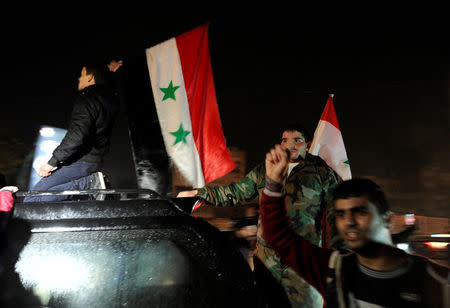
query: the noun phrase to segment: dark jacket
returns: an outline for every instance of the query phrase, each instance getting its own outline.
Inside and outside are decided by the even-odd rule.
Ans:
[[[54,150],[53,155],[47,163],[52,166],[66,165],[76,161],[97,162],[102,162],[104,155],[108,152],[113,125],[119,109],[119,102],[112,89],[103,85],[92,85],[79,92],[76,97],[70,123],[66,134],[58,147]]]

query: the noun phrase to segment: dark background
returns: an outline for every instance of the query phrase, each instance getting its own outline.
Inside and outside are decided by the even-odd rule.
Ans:
[[[0,172],[6,174],[9,184],[15,185],[25,157],[32,152],[40,124],[67,128],[79,72],[83,64],[89,62],[106,62],[113,58],[123,59],[126,65],[145,65],[145,49],[210,21],[210,50],[218,103],[227,145],[247,150],[248,170],[264,159],[265,152],[279,140],[283,123],[299,121],[314,132],[329,93],[335,93],[334,102],[353,176],[367,176],[381,184],[391,201],[394,210],[432,216],[448,217],[450,180],[449,143],[450,112],[449,99],[449,43],[446,18],[440,15],[443,8],[419,9],[413,14],[405,10],[394,13],[390,10],[375,12],[365,9],[342,13],[271,5],[264,8],[184,8],[176,6],[157,8],[122,7],[92,8],[75,3],[65,8],[16,8],[4,11],[2,20],[1,83]],[[105,162],[105,169],[115,188],[136,188],[136,180],[128,136],[126,109],[123,109],[114,133],[112,149]],[[128,81],[143,83],[141,76],[128,76]],[[149,121],[156,121],[155,114],[148,114]],[[149,139],[160,132],[148,132]]]

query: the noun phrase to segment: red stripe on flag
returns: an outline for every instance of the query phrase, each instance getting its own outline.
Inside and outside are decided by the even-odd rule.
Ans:
[[[341,130],[340,129],[337,118],[333,102],[333,99],[331,95],[330,95],[327,101],[327,103],[323,112],[320,119],[324,121],[326,121],[330,123],[334,126],[339,130]]]
[[[209,49],[208,30],[209,24],[205,24],[190,31],[176,37],[177,46],[180,58],[185,85],[188,99],[194,139],[201,161],[205,182],[208,183],[224,175],[233,170],[236,166],[229,153],[224,137],[217,104],[216,95],[210,59]]]

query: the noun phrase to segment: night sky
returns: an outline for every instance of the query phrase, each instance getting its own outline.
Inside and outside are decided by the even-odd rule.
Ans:
[[[84,62],[107,62],[112,57],[135,63],[144,56],[145,49],[209,21],[210,25],[210,51],[219,108],[227,144],[248,151],[248,170],[264,159],[265,152],[280,139],[281,128],[285,122],[302,122],[313,134],[329,93],[335,93],[334,102],[353,176],[367,176],[378,182],[386,191],[394,210],[432,216],[448,217],[450,194],[449,130],[450,108],[449,103],[450,69],[448,33],[445,20],[436,15],[390,16],[359,14],[327,14],[266,8],[262,13],[247,11],[235,14],[228,10],[205,8],[199,11],[192,9],[153,9],[147,12],[139,8],[102,9],[85,12],[83,8],[51,11],[41,7],[35,11],[11,11],[9,18],[2,20],[2,44],[1,115],[0,142],[17,144],[2,150],[0,165],[11,174],[7,177],[11,183],[17,169],[4,167],[23,159],[31,151],[41,124],[67,128],[78,76]],[[131,162],[123,159],[130,156],[126,125],[126,113],[123,112],[114,133],[112,149],[104,164],[114,188],[132,188],[137,184]]]

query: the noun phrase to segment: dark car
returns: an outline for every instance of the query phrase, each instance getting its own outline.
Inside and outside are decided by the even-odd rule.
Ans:
[[[33,203],[16,202],[13,216],[2,239],[1,307],[204,307],[251,307],[255,305],[252,272],[243,256],[225,235],[203,220],[189,215],[195,198],[179,200],[164,198],[151,191],[112,191],[114,196],[95,200],[85,200]]]

